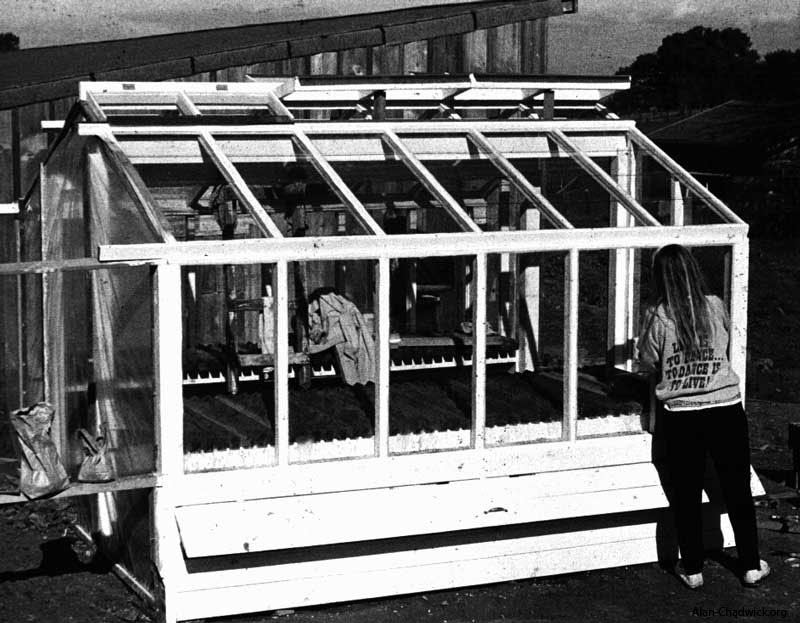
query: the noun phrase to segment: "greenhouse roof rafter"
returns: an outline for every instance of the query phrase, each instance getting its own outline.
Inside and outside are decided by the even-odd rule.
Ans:
[[[549,163],[578,180],[615,213],[600,225],[608,235],[624,228],[646,229],[683,224],[684,196],[691,195],[726,224],[744,224],[727,207],[636,129],[635,122],[619,119],[597,100],[628,85],[628,78],[580,78],[470,75],[450,76],[257,78],[245,83],[89,83],[81,86],[83,122],[71,121],[80,136],[98,136],[114,148],[114,161],[143,215],[160,240],[174,241],[162,210],[151,197],[146,184],[159,188],[175,183],[194,186],[188,209],[205,223],[202,237],[212,235],[204,198],[208,188],[224,180],[261,234],[277,241],[284,236],[282,221],[291,217],[287,191],[294,175],[302,175],[305,205],[314,211],[338,213],[338,224],[327,234],[343,243],[352,234],[343,215],[348,215],[369,236],[392,241],[398,232],[383,228],[382,214],[400,198],[415,224],[418,211],[439,210],[452,222],[434,227],[454,227],[469,236],[494,235],[498,217],[487,220],[487,207],[502,181],[517,191],[511,228],[540,228],[538,218],[520,213],[533,208],[544,220],[544,226],[579,236],[597,227],[597,215],[584,218],[568,195],[552,187]],[[638,198],[640,157],[650,158],[669,175],[674,199],[670,213]],[[417,234],[436,245],[439,234],[413,225],[402,236],[408,245]],[[525,243],[506,252],[517,253],[542,233],[532,231]],[[395,191],[377,188],[386,181],[399,183]],[[579,111],[585,105],[593,114]]]
[[[279,238],[283,235],[267,214],[261,204],[253,194],[233,164],[219,146],[210,133],[202,132],[198,137],[199,143],[230,186],[238,199],[252,216],[262,233],[273,238]]]

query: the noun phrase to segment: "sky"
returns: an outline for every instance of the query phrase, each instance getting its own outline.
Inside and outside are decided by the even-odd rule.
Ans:
[[[800,49],[800,0],[580,0],[578,14],[555,18],[550,21],[550,72],[555,73],[590,74],[612,74],[620,67],[631,63],[639,54],[654,51],[666,35],[700,25],[718,28],[731,26],[740,28],[750,35],[756,49],[762,54],[778,49]],[[276,5],[300,16],[308,9],[334,15],[342,5],[359,6],[354,0],[134,0],[0,0],[3,17],[0,23],[0,32],[11,31],[19,36],[22,48],[149,35],[207,28],[267,22],[274,18]],[[377,8],[392,8],[392,0],[370,0],[370,5]]]

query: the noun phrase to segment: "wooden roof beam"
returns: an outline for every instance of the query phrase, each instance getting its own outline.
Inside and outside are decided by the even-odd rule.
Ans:
[[[175,103],[180,113],[185,116],[200,116],[202,113],[185,91],[180,91],[176,94]]]
[[[325,181],[348,208],[356,220],[368,233],[378,236],[384,236],[385,233],[363,205],[316,147],[306,134],[297,129],[292,136],[294,142],[309,159],[317,172]]]
[[[382,139],[393,151],[397,156],[419,180],[428,191],[441,203],[463,231],[482,232],[481,228],[475,223],[452,196],[412,152],[407,147],[393,131],[388,129],[381,134]]]
[[[203,131],[198,136],[198,141],[202,148],[229,184],[240,202],[245,206],[264,235],[271,238],[282,238],[282,233],[268,215],[261,204],[254,195],[236,168],[209,132]]]
[[[675,161],[663,151],[645,135],[636,128],[631,128],[628,133],[630,140],[638,147],[670,173],[681,183],[705,203],[719,216],[728,223],[743,224],[743,220],[731,210]]]
[[[589,157],[573,144],[565,134],[559,129],[549,130],[545,133],[560,149],[566,153],[615,199],[640,223],[644,225],[659,225],[659,221],[651,215],[632,197],[613,180],[606,172]]]
[[[486,154],[494,165],[523,195],[529,201],[557,228],[571,229],[573,226],[547,199],[511,162],[496,149],[484,135],[475,130],[469,130],[468,137],[478,148]]]

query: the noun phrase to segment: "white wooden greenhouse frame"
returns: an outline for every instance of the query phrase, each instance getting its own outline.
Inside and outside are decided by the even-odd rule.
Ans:
[[[473,76],[362,81],[275,79],[236,84],[170,83],[83,83],[80,93],[86,120],[76,124],[77,135],[97,137],[110,146],[131,193],[161,243],[100,246],[94,259],[2,266],[4,274],[147,264],[153,270],[156,472],[151,479],[81,487],[82,493],[139,486],[152,487],[152,557],[162,581],[164,620],[170,622],[486,583],[653,561],[658,557],[656,531],[667,501],[652,459],[652,435],[648,432],[582,437],[578,425],[578,262],[581,252],[609,250],[609,347],[618,346],[616,365],[630,371],[634,354],[634,251],[674,244],[727,247],[728,297],[732,328],[730,354],[733,369],[745,379],[748,254],[747,225],[640,132],[633,122],[620,120],[596,103],[605,95],[628,86],[625,79],[484,78]],[[487,255],[503,254],[514,271],[516,256],[533,252],[565,252],[562,440],[498,446],[486,445],[486,336],[475,330],[472,348],[472,410],[468,449],[400,455],[390,452],[389,409],[389,276],[391,259],[462,255],[473,257],[472,327],[486,326]],[[189,474],[184,468],[181,267],[226,264],[273,264],[275,437],[269,466]],[[374,262],[376,362],[374,448],[369,458],[293,463],[289,433],[289,366],[288,262],[358,260]],[[212,161],[265,236],[261,239],[176,242],[137,171],[138,164],[198,162]],[[239,162],[291,160],[297,151],[305,156],[368,235],[284,238],[236,168]],[[463,231],[434,234],[386,234],[330,163],[391,157],[405,164]],[[489,160],[528,203],[522,230],[484,232],[422,162],[463,157]],[[611,196],[610,228],[576,229],[513,164],[514,157],[571,158]],[[671,219],[663,225],[640,204],[636,185],[643,155],[651,158],[672,176]],[[205,111],[227,107],[271,112],[277,123],[204,123]],[[713,211],[719,224],[685,225],[683,203],[689,193]],[[298,110],[339,109],[350,119],[301,120]],[[525,297],[536,297],[538,275],[528,272],[514,279]],[[189,571],[191,559],[237,560],[241,563]],[[333,546],[316,556],[280,558],[287,551],[321,546]],[[495,119],[474,119],[462,114],[471,108],[500,110]],[[597,111],[598,119],[561,118],[561,110]],[[438,534],[477,534],[463,543],[437,539]],[[732,538],[725,514],[716,513],[727,546]],[[152,115],[148,123],[126,123],[129,114]],[[406,110],[406,119],[386,119],[382,111]],[[592,159],[613,158],[611,176]],[[175,124],[160,114],[177,110],[185,118]],[[520,348],[519,367],[531,366]],[[543,217],[553,228],[538,229]]]

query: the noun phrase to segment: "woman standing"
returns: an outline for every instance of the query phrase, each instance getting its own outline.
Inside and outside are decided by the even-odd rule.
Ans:
[[[759,556],[755,511],[750,488],[750,455],[747,423],[739,388],[740,379],[731,368],[728,356],[729,317],[720,298],[708,294],[699,266],[689,251],[680,245],[669,245],[659,249],[652,260],[657,304],[647,312],[638,345],[640,366],[655,371],[657,383],[655,393],[664,408],[662,421],[667,453],[667,464],[674,490],[671,502],[674,511],[682,568],[677,570],[678,577],[691,589],[702,587],[704,557],[702,515],[702,487],[706,455],[710,454],[715,466],[733,529],[745,586],[754,586],[770,573],[769,565]]]

